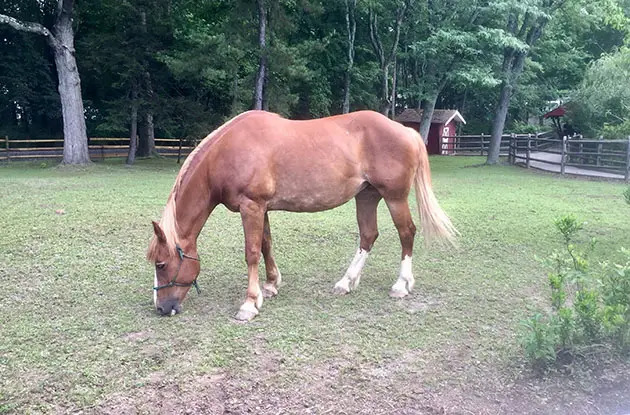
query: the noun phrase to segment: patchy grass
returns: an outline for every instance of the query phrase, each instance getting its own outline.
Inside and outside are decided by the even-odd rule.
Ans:
[[[622,198],[623,184],[570,179],[509,167],[472,167],[483,159],[438,157],[431,159],[436,196],[462,234],[459,249],[424,249],[418,235],[414,260],[417,287],[411,297],[397,302],[386,296],[398,273],[400,250],[399,239],[384,204],[379,207],[380,234],[357,291],[345,297],[332,296],[331,289],[352,258],[358,239],[353,202],[331,211],[313,214],[270,213],[276,258],[284,278],[279,297],[266,301],[260,315],[246,326],[232,320],[246,289],[242,230],[239,217],[220,207],[213,213],[200,237],[202,295],[190,292],[182,314],[162,319],[152,311],[152,268],[143,258],[151,233],[150,220],[159,218],[179,166],[170,160],[142,161],[130,169],[117,160],[79,170],[18,163],[0,166],[0,237],[2,296],[0,304],[0,413],[84,411],[90,413],[150,412],[261,413],[523,413],[610,413],[630,409],[630,366],[624,361],[603,362],[597,369],[579,369],[576,374],[537,378],[524,366],[516,338],[520,321],[536,307],[546,306],[546,269],[533,258],[544,256],[562,244],[553,228],[553,219],[568,212],[587,222],[585,236],[599,239],[594,257],[614,259],[617,246],[630,247],[629,209]]]

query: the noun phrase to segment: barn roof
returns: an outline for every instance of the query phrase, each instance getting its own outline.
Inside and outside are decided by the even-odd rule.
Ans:
[[[466,122],[460,113],[456,110],[440,109],[435,109],[433,115],[431,122],[439,124],[448,124],[450,121],[454,120],[465,124]],[[422,110],[411,109],[407,108],[394,119],[399,122],[415,122],[419,123],[421,119],[422,114]]]
[[[565,115],[565,108],[562,106],[560,106],[550,111],[543,115],[543,118],[556,117],[561,117]]]

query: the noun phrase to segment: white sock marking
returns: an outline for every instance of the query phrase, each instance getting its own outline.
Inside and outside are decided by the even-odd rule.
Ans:
[[[359,248],[356,253],[348,269],[345,274],[334,286],[344,290],[348,292],[352,289],[355,289],[358,285],[360,280],[361,272],[369,255],[369,252],[360,248]]]
[[[415,282],[412,271],[412,256],[405,256],[401,263],[401,266],[399,276],[397,280],[391,289],[393,292],[406,293],[410,292],[413,288]]]

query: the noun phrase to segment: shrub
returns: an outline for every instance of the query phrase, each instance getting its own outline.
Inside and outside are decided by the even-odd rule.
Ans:
[[[602,271],[596,272],[590,269],[588,258],[594,247],[593,240],[586,246],[575,244],[576,236],[583,229],[583,225],[574,216],[568,215],[556,220],[555,225],[563,239],[565,249],[561,251],[554,251],[545,262],[554,270],[548,276],[551,308],[549,312],[538,312],[524,322],[524,331],[522,335],[522,343],[527,360],[537,369],[545,370],[552,366],[574,361],[577,356],[587,355],[583,351],[591,347],[605,345],[610,349],[625,353],[630,352],[630,251],[621,248],[621,253],[628,258],[624,264],[602,264]]]

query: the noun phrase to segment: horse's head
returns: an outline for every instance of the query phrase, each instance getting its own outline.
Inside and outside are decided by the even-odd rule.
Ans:
[[[182,302],[191,286],[197,287],[196,280],[200,270],[200,265],[195,248],[186,246],[182,248],[177,242],[169,241],[164,232],[158,223],[153,222],[155,236],[150,244],[147,256],[149,260],[155,263],[154,294],[154,304],[159,314],[166,315],[173,315],[180,312]],[[183,248],[190,249],[190,252],[185,252]]]

